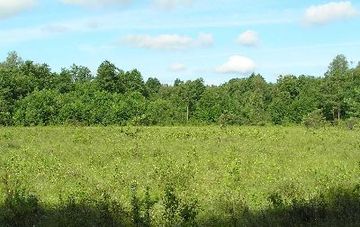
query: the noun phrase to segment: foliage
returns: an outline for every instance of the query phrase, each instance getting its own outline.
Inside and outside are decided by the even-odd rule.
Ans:
[[[325,118],[322,113],[322,110],[316,110],[310,113],[303,119],[303,123],[305,127],[310,128],[318,128],[322,126],[324,126],[325,122]]]
[[[240,118],[239,120],[239,117],[235,115],[230,113],[231,114],[222,114],[219,118],[219,123],[221,127],[229,125],[241,125],[242,123]]]
[[[161,84],[159,80],[155,77],[148,78],[145,83],[142,73],[137,70],[124,71],[118,68],[114,63],[106,60],[100,64],[95,77],[87,67],[75,65],[62,69],[59,73],[51,71],[48,65],[35,63],[29,60],[24,61],[14,52],[10,52],[5,61],[0,63],[0,125],[8,126],[15,125],[33,126],[40,125],[61,125],[65,124],[84,125],[150,125],[215,124],[223,120],[223,124],[254,125],[263,125],[270,123],[278,125],[291,124],[300,124],[314,109],[322,109],[325,119],[334,123],[354,117],[360,117],[360,72],[359,67],[351,68],[345,56],[341,55],[336,56],[330,64],[324,77],[280,75],[276,83],[268,83],[261,74],[253,74],[246,78],[235,78],[221,85],[206,86],[202,78],[185,81],[176,79],[173,85]]]
[[[357,118],[352,117],[350,118],[345,121],[345,125],[348,129],[353,130],[357,127],[359,126],[360,120]]]
[[[165,188],[163,199],[164,210],[163,217],[166,225],[169,226],[179,225],[182,226],[196,226],[196,217],[198,213],[199,208],[196,200],[192,201],[188,203],[183,201],[177,197],[174,187],[171,185],[167,185]]]
[[[0,226],[33,226],[38,223],[42,214],[42,209],[38,199],[35,195],[31,194],[25,189],[23,185],[18,184],[14,184],[9,180],[10,176],[7,172],[3,177],[2,185],[5,190],[5,198],[3,204],[0,204]]]
[[[59,108],[60,108],[59,103],[57,99],[59,94],[55,91],[49,90],[43,90],[41,91],[36,91],[30,95],[21,100],[16,103],[16,110],[14,114],[14,121],[16,125],[32,126],[37,125],[48,125],[53,124],[57,121],[54,119],[58,116]]]

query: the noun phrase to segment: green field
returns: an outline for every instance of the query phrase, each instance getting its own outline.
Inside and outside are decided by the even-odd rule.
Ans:
[[[35,195],[43,206],[56,207],[60,204],[63,198],[75,198],[81,200],[85,198],[100,199],[105,193],[113,200],[122,205],[125,211],[131,214],[134,204],[134,188],[137,188],[136,195],[140,201],[146,197],[146,187],[153,202],[150,211],[151,225],[165,225],[167,221],[164,215],[165,206],[164,193],[170,185],[181,204],[196,204],[196,223],[200,225],[210,222],[214,224],[225,223],[236,225],[242,221],[233,219],[247,209],[254,213],[263,211],[275,206],[279,197],[283,207],[295,200],[306,202],[318,197],[323,193],[340,188],[351,189],[360,183],[360,132],[331,127],[317,130],[308,130],[302,127],[209,127],[198,127],[63,127],[5,128],[0,129],[0,169],[3,180],[0,187],[3,204],[9,188],[25,188],[26,192]],[[139,208],[142,215],[143,210]]]

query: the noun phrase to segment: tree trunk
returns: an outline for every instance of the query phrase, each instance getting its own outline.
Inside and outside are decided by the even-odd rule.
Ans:
[[[186,117],[187,123],[189,120],[189,105],[187,105],[187,110]]]

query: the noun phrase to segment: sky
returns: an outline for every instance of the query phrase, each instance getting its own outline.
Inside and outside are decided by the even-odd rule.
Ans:
[[[0,61],[4,60],[10,51],[15,51],[25,60],[29,59],[39,63],[47,63],[55,72],[74,64],[88,66],[95,74],[97,67],[106,59],[125,71],[136,68],[141,71],[144,78],[157,77],[163,83],[172,83],[177,77],[183,80],[203,78],[207,84],[221,84],[232,78],[249,76],[252,72],[259,73],[269,82],[275,82],[279,75],[288,74],[322,76],[326,71],[331,60],[338,54],[344,54],[350,62],[356,64],[360,59],[360,0],[347,1],[305,0],[300,1],[290,0],[142,0],[0,0]]]

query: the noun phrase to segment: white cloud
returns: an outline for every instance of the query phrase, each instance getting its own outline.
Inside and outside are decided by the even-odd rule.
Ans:
[[[254,31],[249,30],[240,34],[237,40],[238,43],[245,46],[257,46],[259,42],[259,38],[257,33]]]
[[[348,19],[358,15],[358,11],[355,9],[350,1],[341,1],[339,2],[331,2],[326,4],[320,5],[315,5],[311,6],[307,9],[305,13],[304,20],[306,24],[318,25],[325,24],[332,22],[337,21]]]
[[[35,5],[37,1],[35,0],[0,0],[0,19],[3,18],[5,18],[13,16],[25,10],[29,9]]]
[[[190,6],[192,4],[193,0],[153,0],[153,1],[155,5],[156,6],[163,9],[173,9],[177,7],[183,6]]]
[[[155,37],[148,35],[131,35],[127,36],[124,40],[128,43],[139,48],[156,49],[167,49],[171,50],[178,49],[183,49],[189,47],[193,43],[193,39],[190,37],[186,36],[182,36],[174,34],[173,35],[163,34],[165,35],[160,35]]]
[[[187,67],[183,64],[179,63],[175,63],[171,65],[170,64],[169,70],[173,72],[182,72],[187,70]]]
[[[169,50],[178,50],[187,49],[193,47],[207,47],[213,45],[213,38],[211,34],[202,33],[195,39],[189,36],[180,35],[174,34],[164,34],[156,36],[144,35],[130,35],[124,38],[124,42],[138,48],[152,49]]]
[[[256,66],[255,62],[251,59],[250,58],[238,55],[234,55],[229,58],[227,62],[220,66],[216,68],[216,72],[221,73],[250,73],[254,71]]]
[[[132,0],[61,0],[62,3],[67,4],[74,5],[78,5],[86,7],[95,7],[113,5],[122,5],[127,4],[132,2]]]

